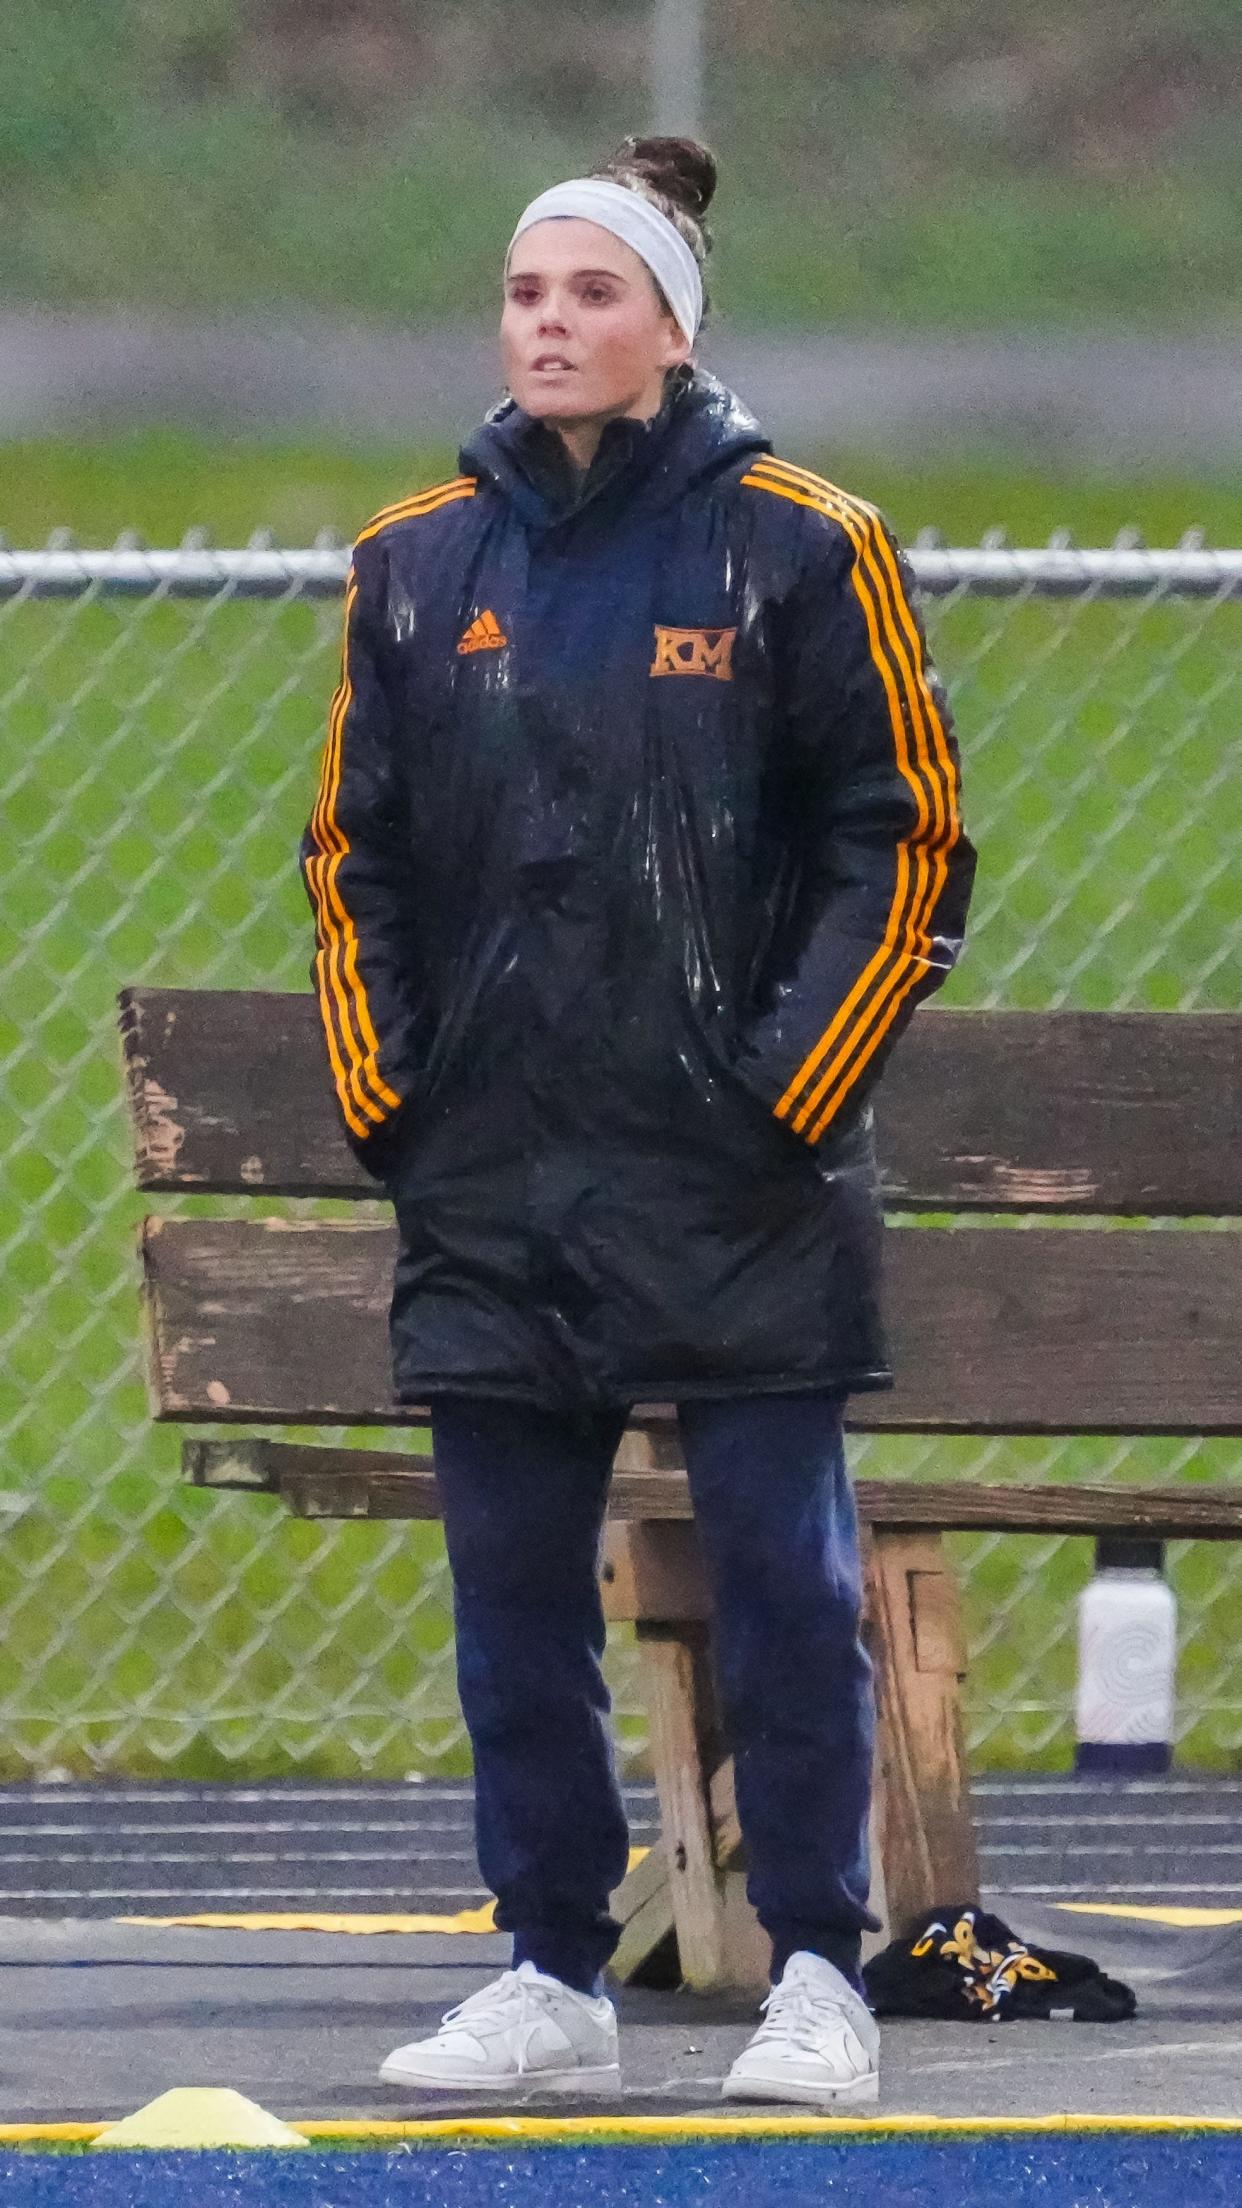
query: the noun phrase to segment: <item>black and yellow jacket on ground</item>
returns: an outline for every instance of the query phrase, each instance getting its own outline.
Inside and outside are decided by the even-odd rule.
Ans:
[[[876,509],[780,458],[733,393],[696,368],[675,373],[655,421],[611,420],[586,478],[575,478],[558,437],[506,399],[460,452],[460,476],[388,507],[358,537],[347,591],[345,647],[316,804],[300,852],[318,938],[313,972],[337,1097],[351,1143],[392,1197],[400,1234],[390,1325],[397,1400],[457,1390],[563,1406],[889,1384],[877,1291],[881,1224],[867,1096],[911,1011],[951,969],[962,939],[975,856],[959,822],[957,749],[897,544]]]

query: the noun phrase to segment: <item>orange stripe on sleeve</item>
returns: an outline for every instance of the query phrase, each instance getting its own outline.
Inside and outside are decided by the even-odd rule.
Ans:
[[[395,1108],[401,1100],[378,1073],[379,1044],[371,1017],[365,986],[357,968],[359,944],[355,925],[345,903],[337,878],[342,860],[351,848],[335,813],[342,771],[344,722],[352,699],[352,685],[348,670],[348,622],[356,594],[356,585],[346,608],[346,632],[342,663],[343,686],[335,716],[335,764],[328,788],[321,824],[335,846],[324,870],[325,887],[342,925],[344,945],[344,980],[349,989],[358,1027],[368,1051],[355,1065],[356,1096],[364,1109],[376,1116],[361,1084],[364,1073],[375,1096]],[[336,966],[340,968],[339,936],[334,951]]]
[[[874,1029],[869,1041],[857,1053],[846,1074],[823,1102],[821,1113],[810,1129],[808,1139],[813,1142],[819,1139],[852,1085],[862,1073],[892,1025],[905,999],[920,977],[921,967],[916,965],[910,969],[890,1000],[887,1010]],[[822,1096],[824,1084],[820,1083],[815,1093],[816,1101]]]
[[[366,1046],[366,1055],[355,1062],[354,1083],[357,1100],[372,1117],[385,1118],[384,1104],[395,1108],[401,1100],[378,1072],[379,1043],[372,1021],[365,987],[357,966],[359,944],[355,923],[347,908],[338,880],[342,860],[349,854],[350,844],[335,814],[342,772],[344,723],[353,694],[347,674],[345,692],[336,722],[336,764],[325,817],[336,846],[324,869],[325,891],[342,924],[332,951],[335,970],[343,976],[358,1029]],[[382,1107],[377,1113],[363,1085],[364,1078]],[[343,962],[341,955],[342,937],[344,948]]]
[[[960,839],[961,825],[958,809],[960,798],[960,776],[950,748],[944,724],[927,681],[920,640],[913,610],[903,587],[890,536],[884,528],[877,510],[862,501],[854,500],[824,479],[784,461],[771,460],[768,464],[819,489],[838,504],[852,507],[873,521],[873,538],[890,580],[890,600],[908,640],[914,680],[920,696],[944,784],[948,819],[952,829],[951,844]]]
[[[927,926],[947,876],[947,855],[959,833],[953,801],[955,778],[946,736],[923,671],[917,629],[877,512],[808,472],[764,456],[742,480],[823,512],[843,526],[856,552],[850,577],[865,617],[871,654],[886,694],[898,768],[914,795],[917,815],[914,827],[898,846],[896,881],[881,942],[841,1007],[798,1069],[775,1109],[783,1117],[802,1099],[791,1123],[800,1132],[820,1104],[824,1104],[807,1139],[817,1140],[833,1112],[872,1055],[925,966],[931,947]],[[914,734],[916,758],[911,759],[904,705]],[[835,1043],[839,1046],[823,1072],[818,1071]]]
[[[340,717],[347,702],[346,640],[356,588],[352,568],[346,592],[340,681],[332,701],[318,793],[311,821],[311,835],[319,854],[307,861],[306,875],[314,900],[319,948],[314,962],[317,993],[339,1100],[348,1124],[362,1138],[371,1132],[367,1116],[362,1116],[355,1096],[354,1079],[360,1055],[350,1029],[347,1004],[335,970],[336,929],[324,877],[329,858],[336,847],[329,815],[329,799],[336,770],[336,753]],[[373,1123],[379,1115],[371,1105],[368,1119]]]
[[[923,736],[922,761],[936,799],[936,823],[930,843],[931,871],[922,926],[904,969],[888,976],[870,1017],[879,1019],[868,1040],[863,1033],[866,1023],[859,1021],[851,1046],[840,1051],[810,1093],[796,1124],[803,1124],[811,1112],[818,1112],[808,1139],[817,1140],[893,1025],[901,1006],[920,978],[932,950],[927,926],[947,880],[949,855],[962,834],[958,798],[959,779],[944,725],[927,681],[918,630],[891,545],[873,509],[870,536],[888,575],[887,602],[895,609],[910,650],[899,652],[909,703],[919,709],[912,715]]]
[[[913,836],[899,841],[894,894],[880,944],[826,1030],[801,1065],[775,1108],[778,1116],[787,1116],[827,1051],[846,1028],[856,1009],[905,963],[907,945],[927,874],[923,849]],[[874,602],[855,559],[852,578],[864,612],[873,657],[888,696],[899,767],[914,792],[918,809],[917,829],[925,829],[928,818],[927,798],[921,784],[911,771],[903,723],[892,672],[882,650]],[[819,511],[829,512],[846,530],[858,556],[862,547],[859,530],[848,511],[828,507],[822,497],[783,482],[753,476],[743,479]]]
[[[919,822],[917,852],[922,878],[913,895],[901,954],[874,991],[872,999],[858,1014],[836,1053],[806,1095],[792,1125],[800,1132],[831,1092],[807,1139],[816,1140],[889,1028],[932,953],[928,925],[947,878],[947,851],[955,837],[948,829],[948,806],[941,778],[931,760],[927,742],[927,728],[909,659],[888,617],[884,623],[890,653],[902,676],[905,702],[910,708],[919,752],[918,771],[932,793],[935,819],[929,835],[925,818]],[[878,536],[878,517],[872,517],[864,563],[884,588],[871,548],[871,540]],[[857,1056],[873,1022],[882,1014],[879,1027],[863,1054]],[[900,599],[899,580],[894,567],[891,575]],[[890,711],[901,712],[890,691]],[[923,692],[930,706],[930,691]]]
[[[328,735],[310,833],[318,851],[305,867],[318,925],[319,949],[315,962],[317,992],[338,1094],[348,1124],[363,1138],[402,1101],[379,1071],[380,1046],[359,964],[360,941],[338,877],[351,846],[337,814],[343,763],[344,726],[353,696],[348,656],[350,619],[358,589],[352,565],[346,593],[340,682],[330,707]],[[476,494],[477,478],[459,475],[382,508],[360,532],[355,544],[367,542],[393,523],[427,514]]]
[[[318,954],[315,965],[318,1001],[340,1105],[356,1135],[370,1135],[366,1117],[359,1117],[353,1090],[356,1052],[349,1028],[349,1012],[333,966],[336,932],[325,890],[325,869],[334,843],[327,819],[327,804],[336,767],[336,737],[347,694],[344,645],[357,586],[352,569],[345,590],[345,634],[340,650],[340,678],[327,717],[327,739],[312,821],[312,839],[318,848],[318,858],[307,861],[307,884],[312,892],[318,937]]]
[[[348,665],[348,633],[357,590],[352,574],[346,593],[341,681],[332,703],[319,793],[312,819],[312,836],[321,854],[307,864],[307,877],[314,891],[321,946],[316,965],[321,1009],[342,1108],[354,1132],[364,1136],[387,1116],[385,1108],[401,1101],[378,1072],[378,1045],[364,986],[357,969],[357,932],[341,893],[337,875],[350,846],[335,813],[341,778],[344,723],[353,695]],[[337,1037],[350,1064],[342,1063]],[[333,1017],[333,999],[339,1014],[339,1029]]]
[[[371,539],[388,526],[404,519],[435,510],[443,505],[474,496],[478,481],[473,477],[460,477],[412,496],[383,509],[368,522],[360,532],[356,542],[361,543]]]

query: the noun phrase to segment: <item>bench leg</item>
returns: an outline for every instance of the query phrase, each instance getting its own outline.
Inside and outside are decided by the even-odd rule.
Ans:
[[[731,1759],[722,1756],[706,1628],[691,1620],[639,1625],[652,1764],[660,1802],[661,1836],[648,1857],[631,1871],[611,1900],[624,1929],[610,1968],[619,1981],[682,1983],[699,1992],[727,1990],[767,1991],[770,1945],[746,1899],[744,1863],[734,1801]]]
[[[659,1951],[667,1972],[675,1936],[683,1979],[698,1990],[766,1984],[768,1944],[745,1897],[744,1858],[733,1795],[731,1759],[723,1758],[710,1678],[709,1605],[691,1525],[671,1520],[609,1527],[604,1582],[612,1616],[636,1617],[643,1655],[653,1763],[661,1807],[663,1843],[627,1878],[612,1904],[626,1926],[612,1968],[623,1981],[643,1974]],[[877,1750],[871,1821],[872,1904],[883,1930],[864,1938],[864,1955],[874,1952],[909,1919],[943,1902],[978,1899],[978,1866],[961,1729],[959,1689],[966,1667],[957,1587],[938,1532],[878,1527],[865,1534],[866,1634],[876,1668]],[[651,1610],[682,1612],[678,1621],[651,1618]]]
[[[733,1801],[732,1766],[725,1758],[719,1728],[706,1627],[640,1626],[653,1766],[658,1790],[672,1913],[683,1981],[696,1992],[733,1988],[767,1989],[770,1946],[747,1903]]]
[[[710,1689],[705,1677],[707,1654],[703,1630],[639,1627],[652,1763],[657,1786],[672,1909],[684,1981],[695,1989],[720,1983],[724,1968],[723,1916],[713,1848],[706,1782],[709,1767]]]
[[[959,1686],[965,1672],[964,1642],[956,1582],[937,1531],[871,1528],[866,1554],[868,1636],[877,1673],[877,1767],[873,1806],[888,1915],[895,1932],[911,1917],[944,1903],[978,1899],[978,1866],[961,1729]]]

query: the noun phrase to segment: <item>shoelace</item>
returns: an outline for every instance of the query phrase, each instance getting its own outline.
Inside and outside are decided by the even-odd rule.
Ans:
[[[472,1994],[445,2014],[442,2020],[442,2028],[464,2018],[478,2023],[491,2022],[502,2024],[510,2020],[516,1999],[519,2035],[517,2068],[524,2075],[526,2067],[524,2057],[525,2037],[524,2030],[530,2011],[540,2005],[531,1998],[539,1993],[540,1988],[514,1971],[506,1971],[499,1979]]]
[[[778,2037],[809,2053],[820,2053],[825,2038],[832,2032],[853,2029],[846,2006],[830,1994],[816,1990],[805,1981],[796,1979],[788,1984],[783,1981],[772,1989],[760,2005],[766,2019],[755,2034],[755,2043]]]

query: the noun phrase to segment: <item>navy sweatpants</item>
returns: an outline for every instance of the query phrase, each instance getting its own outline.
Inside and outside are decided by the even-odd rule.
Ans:
[[[496,1924],[514,1935],[514,1964],[524,1961],[589,1991],[620,1936],[608,1899],[627,1869],[628,1835],[608,1724],[609,1699],[600,1664],[606,1636],[596,1576],[611,1464],[627,1420],[623,1413],[570,1414],[467,1397],[441,1397],[432,1406],[433,1443],[454,1591],[459,1692],[474,1755],[480,1874],[497,1898]],[[868,1888],[867,1822],[874,1727],[870,1662],[859,1640],[860,1576],[854,1504],[845,1469],[839,1395],[747,1397],[680,1405],[679,1418],[692,1499],[713,1593],[717,1678],[749,1865],[747,1894],[773,1944],[773,1980],[798,1947],[826,1955],[856,1983]]]

